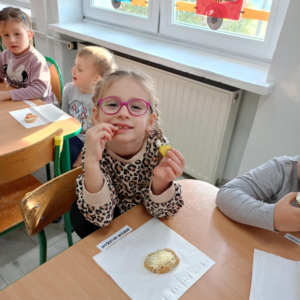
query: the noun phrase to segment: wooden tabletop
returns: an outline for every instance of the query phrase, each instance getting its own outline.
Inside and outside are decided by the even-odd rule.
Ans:
[[[180,299],[194,299],[211,300],[219,299],[238,300],[249,299],[251,283],[253,256],[255,248],[289,259],[299,261],[300,257],[299,246],[284,238],[284,233],[275,233],[265,230],[239,224],[225,217],[215,205],[215,199],[218,189],[210,184],[194,180],[180,180],[185,204],[175,217],[160,220],[216,262],[216,264],[195,283]],[[126,225],[134,230],[152,218],[143,205],[139,205],[117,218],[106,228],[102,228],[97,231],[6,288],[0,294],[1,300],[42,299],[103,299],[120,300],[129,298],[92,258],[101,251],[95,246]],[[300,233],[293,233],[296,237],[300,238]]]
[[[45,125],[27,129],[20,124],[17,120],[12,117],[9,113],[11,111],[27,108],[30,106],[22,101],[4,101],[0,103],[0,155],[2,155],[18,150],[37,142],[43,139],[60,128],[64,129],[63,130],[63,136],[67,136],[76,132],[80,130],[81,126],[80,122],[74,118],[69,119],[47,124]],[[6,83],[0,83],[0,91],[4,91],[13,89]],[[37,105],[45,105],[46,103],[42,101],[37,99],[38,100],[29,100]]]

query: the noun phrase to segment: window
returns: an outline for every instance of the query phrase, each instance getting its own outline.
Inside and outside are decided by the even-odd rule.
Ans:
[[[165,35],[190,42],[194,44],[199,44],[217,49],[222,49],[234,53],[239,53],[246,56],[269,60],[272,58],[288,5],[289,1],[271,0],[167,0],[162,1],[160,32]]]
[[[213,1],[202,1],[203,5],[197,4],[196,0],[183,0],[181,1],[176,1],[176,7],[173,11],[173,23],[185,26],[191,26],[195,28],[204,29],[220,30],[226,33],[230,33],[244,36],[253,37],[263,40],[265,38],[268,20],[273,0],[255,0],[245,1],[229,0],[221,2]],[[225,7],[224,13],[220,8]],[[204,15],[208,12],[211,16]],[[207,11],[211,8],[211,12]]]
[[[19,6],[27,8],[30,8],[30,0],[5,0],[3,1],[4,0],[0,1],[3,2],[10,4],[14,6]]]
[[[153,32],[158,32],[159,12],[159,0],[88,0],[84,0],[83,13],[85,17],[95,19],[101,21],[132,28],[137,30],[141,30]]]
[[[147,18],[148,14],[148,3],[146,0],[136,1],[125,0],[123,1],[115,1],[91,0],[91,5],[92,7],[105,9],[112,11],[118,10],[120,12],[134,15],[142,17]]]
[[[84,0],[83,14],[88,19],[97,20],[126,28],[131,28],[140,31],[147,31],[168,37],[197,47],[201,46],[235,55],[258,59],[268,62],[272,58],[290,0]]]

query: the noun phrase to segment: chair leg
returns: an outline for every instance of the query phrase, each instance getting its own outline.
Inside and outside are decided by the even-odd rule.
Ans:
[[[66,232],[67,234],[69,247],[71,247],[73,245],[72,232],[72,228],[70,216],[70,212],[66,212],[68,213],[64,214],[64,220]]]
[[[51,179],[51,177],[50,164],[49,162],[46,166],[47,181],[50,181]]]
[[[41,265],[47,261],[47,241],[44,229],[43,228],[38,234],[40,249],[40,265]]]

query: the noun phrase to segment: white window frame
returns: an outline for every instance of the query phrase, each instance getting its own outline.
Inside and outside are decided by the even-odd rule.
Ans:
[[[266,35],[264,41],[249,37],[238,36],[234,34],[226,33],[219,31],[221,30],[215,31],[209,29],[190,27],[173,23],[172,18],[173,10],[171,9],[174,3],[173,0],[163,0],[161,3],[161,11],[159,32],[164,35],[194,44],[228,52],[262,60],[269,61],[272,59],[283,23],[290,0],[273,0]]]
[[[129,14],[116,10],[113,11],[101,8],[91,6],[91,0],[83,0],[83,13],[85,17],[91,18],[100,21],[122,26],[129,28],[156,33],[158,32],[159,16],[159,10],[160,0],[153,0],[149,1],[148,10],[148,17],[146,18]]]
[[[4,2],[12,5],[19,6],[27,8],[30,8],[30,0],[3,0],[0,2]]]

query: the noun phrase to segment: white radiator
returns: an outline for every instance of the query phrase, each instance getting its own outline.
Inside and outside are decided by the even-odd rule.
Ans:
[[[185,173],[186,173],[198,179],[214,184],[221,181],[225,163],[242,91],[240,90],[233,92],[228,91],[152,67],[119,56],[115,56],[118,67],[123,69],[138,70],[145,72],[153,77],[157,86],[157,94],[160,101],[161,121],[161,126],[165,135],[169,140],[172,146],[177,149],[184,155],[186,162]]]

